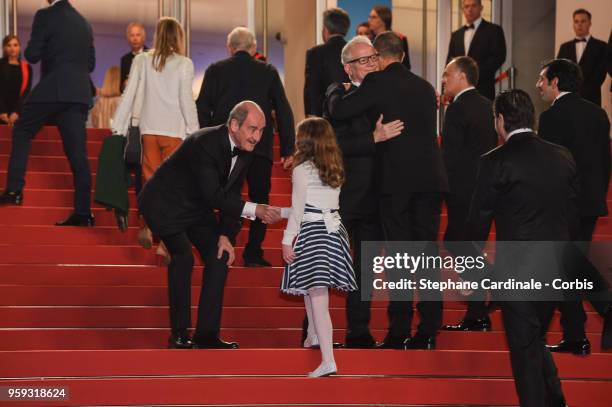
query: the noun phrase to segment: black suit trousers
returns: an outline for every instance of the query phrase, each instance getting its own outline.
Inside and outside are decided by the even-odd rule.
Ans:
[[[436,241],[440,222],[442,194],[435,192],[428,193],[394,194],[380,196],[380,214],[384,239],[388,241]],[[420,300],[417,306],[421,318],[417,333],[427,336],[435,336],[442,323],[442,310],[441,293],[436,290],[426,292],[420,291]],[[388,309],[389,327],[387,338],[391,340],[399,340],[409,337],[413,315],[412,299],[400,301],[394,300],[390,301]],[[439,280],[440,270],[427,270],[427,278],[434,280]],[[437,246],[432,253],[428,251],[427,255],[437,255]]]
[[[362,300],[361,288],[363,284],[371,284],[373,276],[368,274],[367,281],[362,281],[362,268],[361,270],[362,259],[361,244],[365,241],[380,241],[382,234],[379,219],[376,213],[368,216],[343,216],[343,222],[350,238],[354,256],[354,267],[356,280],[359,289],[348,293],[346,300],[346,313],[348,326],[346,333],[347,340],[371,337],[369,326],[371,315],[371,301]],[[366,264],[372,264],[372,259],[365,259]]]
[[[561,314],[560,321],[563,331],[565,341],[576,341],[580,340],[586,336],[584,328],[587,318],[582,302],[576,301],[559,302],[559,310]],[[588,251],[598,217],[581,217],[580,220],[578,241],[583,245],[582,249],[586,252]],[[599,314],[603,316],[607,310],[610,304],[606,301],[591,301],[592,306]]]
[[[205,264],[198,310],[198,318],[194,339],[199,340],[211,339],[219,336],[224,290],[228,268],[226,264],[228,257],[225,252],[221,259],[217,259],[217,244],[219,236],[214,227],[206,225],[194,225],[183,232],[172,235],[160,237],[171,255],[171,261],[168,267],[168,290],[170,314],[170,323],[173,334],[183,333],[191,327],[191,279],[194,262],[192,251],[192,243],[196,248]]]
[[[75,194],[74,201],[74,210],[78,215],[90,216],[91,176],[87,154],[85,126],[89,107],[85,104],[75,103],[58,103],[26,103],[23,107],[22,113],[13,130],[12,147],[8,170],[7,191],[21,191],[25,185],[25,177],[28,159],[32,140],[43,126],[52,119],[56,122],[61,136],[65,153],[68,159],[73,173]]]
[[[271,187],[272,161],[265,157],[255,154],[247,172],[247,180],[249,191],[249,198],[251,202],[263,204],[268,204]],[[262,244],[265,238],[267,227],[259,218],[250,222],[249,237],[243,256],[246,259],[258,258],[263,256]]]
[[[461,250],[462,243],[457,243],[453,244],[453,242],[461,242],[467,240],[467,221],[471,200],[471,194],[448,194],[446,201],[448,222],[444,237],[446,247],[452,255],[457,256],[462,255]],[[478,289],[472,294],[467,304],[467,310],[464,319],[471,320],[486,318],[488,314],[488,308],[485,301],[486,295],[485,291]]]
[[[502,302],[501,311],[510,352],[511,363],[515,384],[521,407],[559,407],[566,405],[556,367],[550,351],[546,348],[544,337],[555,309],[555,304],[548,302]]]

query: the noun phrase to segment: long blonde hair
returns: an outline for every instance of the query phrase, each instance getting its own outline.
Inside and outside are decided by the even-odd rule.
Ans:
[[[324,119],[315,117],[303,120],[297,125],[296,146],[296,150],[294,158],[294,167],[310,160],[318,170],[321,181],[333,188],[339,188],[344,182],[344,171],[342,157],[340,150],[337,144],[335,134],[329,122]]]
[[[120,68],[117,66],[112,66],[106,71],[102,87],[100,90],[100,96],[107,97],[113,97],[121,95],[120,88]]]
[[[154,38],[153,63],[154,69],[159,72],[163,71],[168,57],[175,53],[182,55],[185,55],[185,37],[183,29],[180,23],[175,18],[169,17],[161,17],[157,24]]]

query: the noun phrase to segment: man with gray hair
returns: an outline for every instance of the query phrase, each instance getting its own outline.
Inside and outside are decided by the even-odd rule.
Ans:
[[[146,33],[144,25],[138,22],[133,22],[128,25],[126,31],[126,37],[130,46],[131,50],[121,57],[120,72],[120,90],[123,92],[127,83],[128,77],[134,57],[148,49],[145,44],[146,37]]]
[[[242,179],[266,126],[265,115],[258,105],[251,101],[243,101],[232,109],[226,124],[201,129],[190,136],[180,146],[157,170],[147,182],[138,197],[139,208],[147,224],[166,246],[172,259],[168,266],[168,286],[171,334],[168,347],[182,349],[191,347],[233,349],[238,347],[237,343],[223,341],[219,336],[224,287],[228,268],[234,260],[235,237],[240,229],[240,217],[258,218],[270,224],[280,220],[280,209],[243,201],[240,196]],[[191,326],[191,278],[194,261],[192,253],[192,243],[198,251],[205,265],[205,277],[201,290],[196,330],[192,341],[189,337],[188,331]],[[220,216],[218,221],[213,210],[219,210]]]
[[[286,168],[290,165],[293,152],[295,135],[293,114],[277,70],[270,64],[257,60],[253,56],[256,51],[256,41],[254,36],[246,27],[237,27],[230,32],[227,38],[227,47],[231,56],[208,67],[200,93],[196,103],[201,127],[215,126],[227,122],[230,111],[236,104],[244,100],[251,100],[258,104],[264,113],[266,123],[262,138],[255,148],[254,155],[247,174],[247,181],[249,188],[249,198],[254,202],[268,203],[271,186],[272,165],[273,129],[272,111],[276,112],[276,122],[280,139],[281,160]],[[269,267],[270,263],[264,259],[262,245],[266,231],[266,225],[257,220],[250,224],[249,239],[243,255],[245,267]]]
[[[339,101],[346,91],[343,83],[336,83],[329,86],[322,116],[329,120],[333,127],[343,156],[345,175],[345,182],[342,186],[340,196],[340,212],[350,238],[353,249],[356,274],[359,290],[348,293],[346,307],[348,325],[345,344],[347,348],[374,348],[376,344],[369,329],[370,315],[370,301],[362,301],[361,287],[371,285],[371,280],[362,281],[360,263],[371,263],[370,260],[361,260],[361,242],[381,240],[381,233],[376,192],[375,163],[375,147],[377,143],[383,142],[399,135],[403,128],[403,123],[399,120],[384,124],[382,114],[376,122],[371,122],[363,113],[346,120],[333,120],[329,114],[329,108]],[[378,54],[366,36],[356,36],[342,48],[341,59],[344,69],[351,82],[347,92],[356,91],[367,75],[378,70]]]
[[[376,146],[377,178],[377,200],[380,210],[384,241],[436,241],[441,216],[442,194],[448,192],[448,183],[436,137],[436,92],[430,84],[407,69],[402,63],[404,52],[401,39],[394,32],[385,32],[378,35],[374,42],[380,71],[369,73],[357,89],[343,97],[330,107],[331,118],[338,120],[345,120],[362,114],[372,123],[376,122],[382,114],[385,120],[400,120],[407,125],[398,137],[380,143]],[[421,318],[415,337],[410,336],[413,309],[411,300],[391,300],[388,310],[389,328],[386,338],[380,347],[398,349],[435,349],[435,338],[443,317],[440,292],[421,291],[418,308]],[[430,279],[437,279],[440,271],[428,270]],[[355,62],[366,61],[366,55]],[[368,61],[374,57],[368,56]]]
[[[340,8],[330,8],[323,13],[323,24],[322,35],[324,44],[318,45],[308,50],[306,54],[304,96],[304,107],[306,116],[322,116],[325,93],[330,84],[338,82],[349,82],[340,60],[341,49],[347,44],[344,38],[350,27],[350,19],[346,11]]]

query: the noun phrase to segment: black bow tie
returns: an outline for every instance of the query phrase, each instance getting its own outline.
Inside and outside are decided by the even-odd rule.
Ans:
[[[464,26],[466,30],[472,29],[476,29],[475,28],[474,24],[468,24],[470,25],[466,25]]]
[[[576,43],[581,42],[585,42],[586,44],[587,40],[586,38],[577,38],[573,40],[575,41],[574,42]]]
[[[231,152],[231,156],[232,158],[239,155],[241,152],[241,150],[236,146],[234,147],[233,148]]]

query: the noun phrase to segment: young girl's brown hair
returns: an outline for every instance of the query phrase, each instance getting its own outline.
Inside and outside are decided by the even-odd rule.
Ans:
[[[295,167],[307,161],[311,161],[319,172],[319,176],[323,183],[335,188],[340,187],[344,182],[344,171],[341,153],[336,141],[334,132],[330,124],[325,119],[319,118],[308,118],[297,124],[296,149],[293,166]]]
[[[167,58],[174,53],[181,55],[185,55],[185,35],[182,26],[175,18],[169,17],[161,17],[157,24],[154,40],[153,61],[153,65],[156,71],[160,72],[164,69]]]

